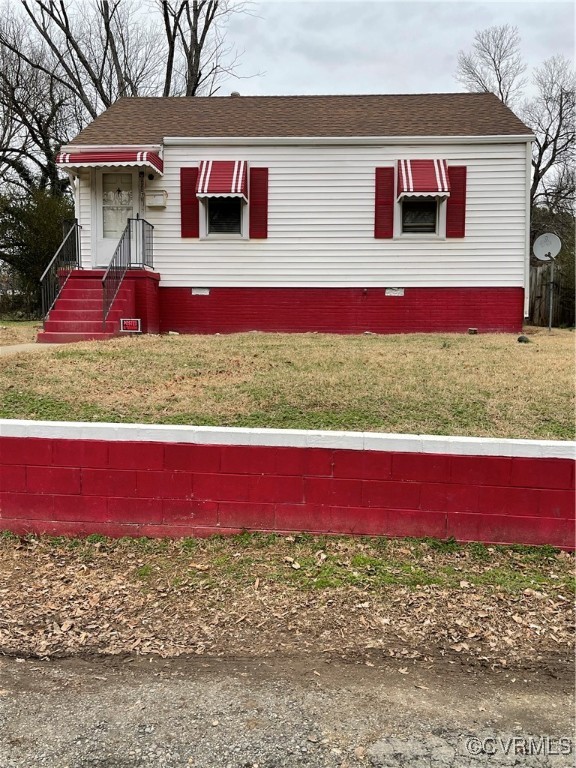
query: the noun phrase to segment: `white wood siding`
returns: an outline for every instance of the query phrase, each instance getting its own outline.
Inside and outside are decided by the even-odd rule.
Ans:
[[[291,146],[189,147],[170,146],[164,147],[164,176],[146,185],[168,191],[167,207],[162,210],[147,209],[143,215],[155,226],[154,262],[163,286],[232,287],[330,287],[523,286],[525,277],[526,187],[526,142],[515,144],[420,146]],[[400,158],[445,158],[449,165],[467,165],[466,237],[462,240],[417,237],[382,240],[374,239],[374,168],[380,166],[393,165]],[[180,168],[198,165],[202,159],[247,159],[250,165],[269,167],[269,205],[268,240],[201,240],[180,238]],[[90,227],[82,193],[81,223]]]
[[[92,236],[93,232],[92,223],[93,208],[95,204],[94,199],[91,180],[93,172],[89,169],[83,169],[79,171],[79,194],[78,198],[79,208],[76,215],[82,228],[80,233],[81,255],[82,267],[89,270],[92,266]]]

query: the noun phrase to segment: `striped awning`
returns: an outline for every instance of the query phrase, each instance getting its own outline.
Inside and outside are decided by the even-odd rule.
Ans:
[[[145,151],[119,150],[117,151],[102,151],[63,153],[58,154],[56,158],[56,164],[68,168],[93,167],[148,167],[163,175],[163,162],[159,155],[153,152]]]
[[[209,160],[201,162],[199,170],[196,191],[197,197],[241,197],[247,200],[248,196],[247,171],[247,161]]]
[[[398,197],[415,196],[424,196],[447,197],[450,193],[450,187],[448,175],[447,164],[445,160],[421,160],[398,160]]]

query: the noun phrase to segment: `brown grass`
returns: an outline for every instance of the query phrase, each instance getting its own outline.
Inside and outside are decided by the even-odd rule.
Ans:
[[[19,355],[0,362],[1,415],[6,418],[97,420],[121,422],[169,423],[340,429],[531,438],[572,439],[574,434],[574,333],[557,329],[550,335],[541,329],[529,331],[531,344],[519,344],[515,335],[437,335],[343,336],[312,334],[289,335],[252,333],[224,336],[149,336],[69,345],[46,355]]]
[[[10,346],[18,344],[29,343],[35,342],[37,334],[42,324],[38,321],[16,321],[0,320],[0,346]]]

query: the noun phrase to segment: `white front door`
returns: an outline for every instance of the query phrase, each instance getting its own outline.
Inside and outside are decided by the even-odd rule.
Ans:
[[[135,217],[139,211],[138,198],[138,172],[130,169],[97,171],[97,205],[96,230],[94,256],[94,267],[106,268],[110,262],[120,239],[125,229],[128,218]]]

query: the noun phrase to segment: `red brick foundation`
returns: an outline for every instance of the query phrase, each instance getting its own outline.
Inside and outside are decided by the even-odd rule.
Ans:
[[[200,536],[245,530],[449,538],[490,543],[546,544],[569,549],[574,547],[574,444],[375,435],[359,433],[312,433],[275,430],[231,430],[3,421],[0,442],[0,528],[21,534],[29,532],[76,536],[97,533],[113,536]]]
[[[482,332],[521,332],[523,319],[523,288],[406,288],[403,296],[386,296],[385,288],[212,288],[207,295],[192,294],[192,288],[160,287],[160,330],[202,334],[239,332],[254,330],[273,332],[378,333],[445,332],[466,332],[470,327]]]
[[[131,270],[126,273],[125,281],[132,287],[134,298],[134,316],[141,319],[141,329],[143,333],[157,334],[160,330],[159,305],[159,298],[158,300],[160,274],[156,273],[141,269],[143,270]]]

